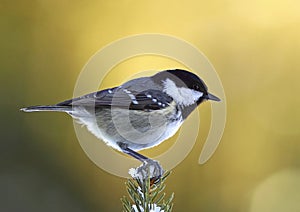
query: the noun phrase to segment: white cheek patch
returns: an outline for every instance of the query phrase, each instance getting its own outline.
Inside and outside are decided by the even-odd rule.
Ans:
[[[188,105],[194,104],[202,95],[203,97],[203,93],[201,92],[190,89],[183,87],[181,88],[178,89],[178,90],[180,94],[185,101],[185,104]]]
[[[166,79],[163,83],[164,85],[164,89],[163,91],[173,98],[176,103],[181,105],[188,106],[196,103],[196,102],[203,94],[202,92],[196,91],[188,88],[182,87],[178,88],[175,83],[171,80],[170,79]]]

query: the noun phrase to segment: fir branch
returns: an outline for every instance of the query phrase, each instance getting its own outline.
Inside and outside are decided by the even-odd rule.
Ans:
[[[131,170],[132,179],[130,179],[125,183],[127,192],[129,196],[129,198],[125,196],[121,199],[123,206],[123,211],[126,212],[171,212],[173,207],[172,201],[174,197],[174,193],[173,192],[169,198],[165,199],[166,195],[164,191],[166,186],[165,182],[167,178],[170,174],[170,171],[165,172],[163,175],[153,179],[153,175],[150,172],[150,168],[144,164],[142,167],[143,169],[143,173],[145,173],[144,171],[148,172],[148,174],[141,177],[137,175],[137,171],[141,171],[141,167],[137,168],[138,169]],[[136,171],[136,172],[132,174],[132,171]]]

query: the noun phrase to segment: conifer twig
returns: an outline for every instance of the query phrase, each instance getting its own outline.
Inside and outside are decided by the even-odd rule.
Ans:
[[[174,197],[174,193],[173,192],[169,198],[165,198],[166,194],[164,190],[166,186],[165,182],[167,178],[170,174],[170,171],[168,171],[163,174],[159,176],[152,175],[155,171],[152,167],[144,163],[143,165],[135,169],[131,169],[129,172],[132,177],[125,183],[127,192],[129,196],[129,198],[125,196],[121,199],[123,206],[123,211],[126,212],[171,212],[173,205],[172,201]],[[154,162],[158,164],[155,160]]]

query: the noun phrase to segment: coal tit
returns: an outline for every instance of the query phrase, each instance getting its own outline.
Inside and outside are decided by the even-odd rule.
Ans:
[[[53,111],[66,112],[79,122],[87,127],[90,132],[110,146],[139,160],[144,161],[148,158],[136,152],[137,151],[153,147],[174,135],[178,130],[184,121],[198,105],[207,100],[220,101],[219,98],[209,93],[206,85],[198,76],[188,71],[179,69],[162,71],[150,77],[143,77],[131,80],[125,83],[120,86],[99,91],[53,105],[47,106],[33,106],[20,109],[25,112],[44,111]]]

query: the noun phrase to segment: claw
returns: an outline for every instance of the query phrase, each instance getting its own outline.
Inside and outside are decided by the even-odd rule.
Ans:
[[[144,180],[150,179],[150,184],[152,185],[158,182],[161,178],[164,173],[164,171],[162,167],[159,163],[160,162],[151,159],[147,159],[145,160],[144,160],[142,165],[135,169],[131,169],[130,174],[133,178],[136,178],[141,180],[142,181],[146,181]]]

